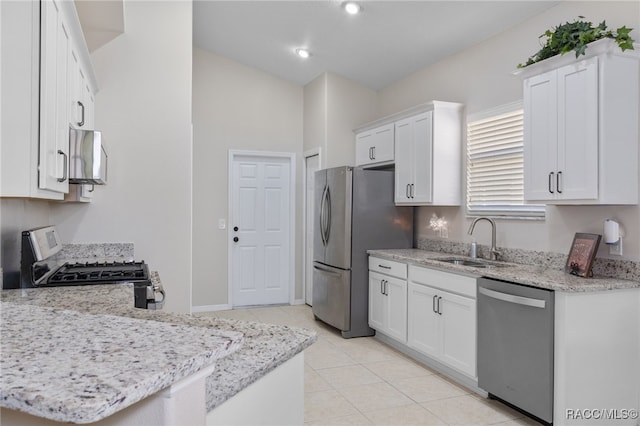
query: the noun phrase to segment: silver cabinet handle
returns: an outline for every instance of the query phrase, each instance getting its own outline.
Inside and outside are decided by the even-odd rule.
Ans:
[[[387,297],[388,295],[388,280],[384,280],[384,293]]]
[[[554,192],[552,188],[552,183],[554,172],[550,172],[548,176],[548,190],[552,195]]]
[[[391,270],[390,269],[392,268],[389,266],[387,266],[379,264],[378,267],[385,269]]]
[[[436,307],[436,301],[438,296],[436,295],[434,295],[432,299],[432,310],[434,313],[438,313]]]
[[[410,198],[410,184],[407,184],[406,187],[406,198]]]
[[[544,309],[546,305],[546,301],[544,300],[529,298],[500,292],[488,289],[483,287],[479,287],[478,292],[488,297],[506,302]]]
[[[561,187],[561,177],[562,171],[558,171],[556,177],[556,189],[559,194],[563,193],[562,192]]]
[[[93,184],[91,185],[91,189],[87,191],[91,193],[92,191],[93,193],[95,189],[95,185]]]
[[[372,160],[375,160],[376,159],[375,154],[376,156],[375,152],[375,148],[377,147],[373,146],[372,149]]]
[[[66,153],[61,150],[56,151],[58,154],[63,156],[64,161],[63,166],[63,177],[56,180],[59,182],[63,182],[67,180],[68,172],[68,157]]]
[[[410,193],[412,200],[414,197],[415,192],[414,189],[415,184],[414,186],[414,184],[410,184]]]
[[[442,315],[442,312],[440,308],[441,307],[440,303],[442,299],[442,297],[438,297],[437,302],[437,313],[440,315]]]
[[[78,104],[81,108],[82,113],[81,116],[82,117],[80,122],[77,122],[77,124],[80,128],[81,127],[85,124],[85,107],[82,102],[78,101],[77,102]]]

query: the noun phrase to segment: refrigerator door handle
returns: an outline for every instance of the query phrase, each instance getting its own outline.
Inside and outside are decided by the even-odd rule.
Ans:
[[[326,218],[327,216],[326,225],[326,235],[325,239],[328,245],[331,231],[331,194],[329,186],[327,186],[326,199],[327,199],[326,206]]]
[[[327,246],[326,232],[325,227],[326,229],[326,196],[328,188],[329,187],[325,186],[321,197],[320,216],[320,235],[322,240],[323,246]]]

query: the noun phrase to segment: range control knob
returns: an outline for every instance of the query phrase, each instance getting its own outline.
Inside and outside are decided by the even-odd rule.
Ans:
[[[236,233],[239,229],[236,225],[233,229]]]
[[[239,238],[238,237],[234,237],[233,240],[234,242],[238,242],[239,240]]]

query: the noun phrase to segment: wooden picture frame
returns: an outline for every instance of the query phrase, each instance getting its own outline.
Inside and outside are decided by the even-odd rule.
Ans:
[[[592,276],[591,270],[598,248],[602,236],[598,234],[582,233],[576,233],[565,265],[565,272],[582,277],[588,277]]]

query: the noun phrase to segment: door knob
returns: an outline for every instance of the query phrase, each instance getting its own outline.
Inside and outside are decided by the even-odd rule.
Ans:
[[[234,237],[233,240],[234,242],[238,242],[239,240],[239,238],[238,237]]]
[[[239,229],[236,225],[233,229],[236,233]]]

